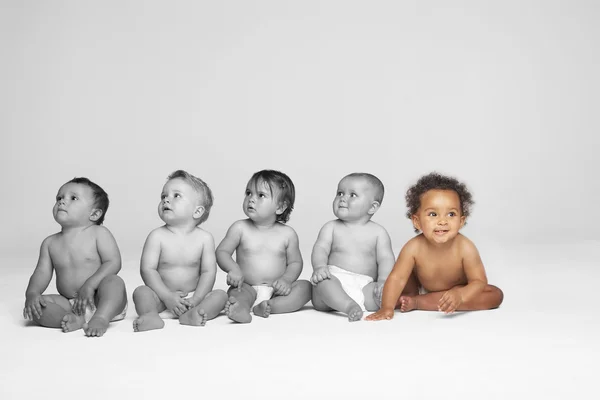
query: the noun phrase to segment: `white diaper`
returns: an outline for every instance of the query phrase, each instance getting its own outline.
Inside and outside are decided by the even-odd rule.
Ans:
[[[163,319],[175,319],[179,318],[171,311],[169,310],[165,310],[161,312],[160,311],[159,316]],[[185,295],[184,299],[189,299],[193,296],[195,292],[190,292],[186,297]]]
[[[265,285],[257,285],[251,287],[256,291],[257,295],[256,299],[253,305],[252,304],[252,308],[257,305],[266,300],[268,300],[272,298],[274,291],[273,287]]]
[[[96,312],[96,308],[92,310],[89,304],[86,308],[84,318],[85,318],[85,322],[88,323]],[[124,309],[118,314],[109,322],[112,322],[122,320],[125,318],[128,306],[128,303],[126,302]],[[73,304],[74,306],[75,301],[74,297],[73,299],[69,299],[69,302],[72,308]]]
[[[360,305],[362,310],[366,311],[364,304],[364,299],[363,288],[374,281],[372,277],[351,272],[333,265],[328,266],[331,275],[336,277],[341,283],[343,289],[350,298]]]

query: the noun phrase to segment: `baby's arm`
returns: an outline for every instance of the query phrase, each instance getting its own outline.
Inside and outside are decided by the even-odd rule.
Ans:
[[[378,271],[378,283],[384,284],[388,276],[392,270],[394,265],[395,259],[392,248],[391,241],[390,237],[387,231],[382,227],[378,235],[377,240],[376,248]]]
[[[473,243],[464,237],[464,242],[461,244],[463,256],[463,268],[468,283],[463,287],[450,289],[441,296],[439,303],[439,310],[443,312],[450,313],[454,312],[461,304],[470,300],[481,293],[484,290],[488,283],[484,267],[478,251]]]
[[[216,250],[216,257],[218,265],[223,271],[227,273],[227,284],[231,286],[241,288],[244,278],[240,267],[232,258],[233,253],[240,244],[243,226],[244,221],[237,221],[229,228],[224,239],[220,243]]]
[[[121,270],[121,257],[119,249],[115,239],[109,230],[103,226],[97,226],[93,229],[96,229],[96,246],[101,261],[101,265],[95,273],[89,277],[77,292],[73,306],[73,311],[79,315],[83,315],[88,305],[94,309],[94,299],[95,293],[101,282],[104,278],[110,275],[115,275]]]
[[[213,288],[216,278],[216,272],[217,272],[215,251],[214,240],[211,234],[207,232],[203,232],[204,237],[203,240],[203,245],[200,268],[201,268],[200,276],[197,287],[192,298],[188,300],[194,307],[200,303]]]
[[[158,272],[158,267],[160,259],[161,245],[159,228],[151,232],[148,236],[144,245],[141,260],[140,269],[141,277],[145,284],[153,290],[164,304],[167,309],[177,316],[183,314],[191,304],[177,293],[172,291],[166,286]]]
[[[276,295],[282,295],[287,296],[291,291],[291,284],[297,280],[301,273],[303,268],[303,262],[299,246],[299,240],[297,234],[291,227],[287,227],[288,232],[286,253],[287,263],[287,267],[285,273],[272,284]]]
[[[314,271],[311,278],[311,282],[315,284],[331,277],[328,266],[329,255],[330,253],[333,240],[333,235],[334,221],[330,221],[323,226],[320,231],[317,240],[314,245],[311,255],[311,261]]]
[[[39,319],[43,313],[43,309],[46,305],[46,303],[42,296],[42,294],[49,284],[52,278],[53,271],[53,267],[49,252],[49,243],[52,237],[48,237],[42,242],[38,261],[35,269],[29,281],[26,291],[26,299],[23,314],[24,318],[32,320],[35,318]]]
[[[393,268],[386,280],[383,289],[382,304],[380,310],[373,314],[367,316],[366,320],[372,320],[393,319],[395,306],[411,274],[415,264],[413,252],[414,243],[411,240],[403,247]]]

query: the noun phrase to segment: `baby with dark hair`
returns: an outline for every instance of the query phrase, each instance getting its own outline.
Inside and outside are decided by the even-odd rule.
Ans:
[[[473,204],[472,195],[464,184],[453,178],[433,172],[420,178],[417,183],[408,189],[406,199],[408,210],[406,216],[411,219],[416,232],[421,232],[405,244],[383,288],[382,303],[379,311],[367,317],[368,320],[393,319],[395,308],[399,308],[402,313],[416,309],[451,313],[456,311],[496,309],[503,301],[503,292],[498,288],[488,284],[484,266],[477,249],[473,243],[459,232],[466,222]],[[416,289],[412,283],[415,279],[418,284]]]
[[[218,265],[227,275],[228,292],[229,298],[224,310],[231,320],[242,323],[252,322],[251,310],[255,315],[265,318],[272,314],[293,312],[298,310],[310,300],[311,294],[310,282],[299,279],[303,266],[298,237],[294,229],[286,224],[293,209],[295,197],[295,187],[290,178],[282,172],[273,170],[262,170],[253,174],[247,184],[243,204],[243,210],[247,218],[236,222],[231,225],[216,251]],[[232,256],[235,251],[235,261]]]
[[[102,188],[87,178],[80,177],[73,179],[61,186],[57,194],[53,210],[54,219],[61,227],[61,231],[46,238],[42,243],[37,265],[26,290],[26,300],[23,313],[25,317],[44,327],[61,328],[65,333],[84,328],[85,336],[102,336],[106,331],[110,322],[120,320],[126,316],[127,300],[124,282],[117,274],[121,268],[121,255],[115,239],[109,230],[102,225],[109,205],[108,195]],[[56,285],[59,294],[42,294],[48,286],[54,271],[56,275]]]

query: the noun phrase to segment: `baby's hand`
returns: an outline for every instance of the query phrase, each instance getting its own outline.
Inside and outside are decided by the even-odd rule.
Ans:
[[[72,307],[72,311],[77,315],[85,315],[85,311],[88,306],[93,310],[95,309],[94,298],[95,290],[90,286],[84,283],[76,294],[74,303]]]
[[[314,284],[316,284],[327,279],[331,279],[331,275],[329,269],[330,268],[326,266],[324,267],[320,267],[315,270],[312,275],[310,281]]]
[[[23,315],[25,319],[34,320],[34,316],[37,319],[41,318],[43,313],[42,308],[46,306],[46,302],[42,295],[34,294],[36,295],[31,295],[26,297],[25,308],[24,306]]]
[[[166,308],[178,317],[184,313],[190,308],[192,307],[190,302],[186,299],[187,293],[179,292],[171,292],[167,298],[163,300],[164,304],[165,304]]]
[[[389,320],[393,318],[394,316],[394,310],[390,310],[380,309],[380,310],[366,317],[366,320],[372,321],[385,320]]]
[[[244,280],[244,279],[243,275],[241,271],[242,270],[236,269],[238,270],[233,270],[228,273],[227,276],[227,284],[233,287],[240,288],[240,291]]]
[[[280,278],[279,279],[273,282],[272,286],[274,290],[274,294],[280,296],[286,296],[290,294],[291,290],[291,283],[286,280],[287,279]]]
[[[446,291],[440,299],[438,303],[438,310],[447,313],[447,314],[452,313],[461,305],[463,301],[461,291],[457,288],[453,288],[453,289]]]

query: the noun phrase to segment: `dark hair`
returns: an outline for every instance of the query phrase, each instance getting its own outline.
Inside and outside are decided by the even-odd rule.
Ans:
[[[109,199],[107,193],[98,185],[87,178],[83,177],[76,177],[71,180],[65,184],[72,183],[80,184],[88,186],[92,190],[94,197],[94,207],[101,210],[102,214],[95,224],[102,225],[104,221],[107,210],[109,206]]]
[[[167,177],[167,181],[178,178],[182,179],[193,187],[196,192],[202,196],[203,200],[204,213],[199,220],[197,225],[199,225],[208,219],[213,203],[213,197],[212,192],[208,185],[201,179],[183,170],[176,170]]]
[[[363,178],[367,180],[375,189],[375,196],[374,200],[382,204],[385,189],[383,184],[380,179],[373,175],[369,173],[352,173],[345,176],[342,180],[346,178],[352,177]]]
[[[421,196],[430,190],[450,190],[456,192],[459,198],[461,211],[462,215],[466,218],[470,215],[470,211],[471,207],[474,203],[472,196],[465,184],[452,177],[442,175],[436,172],[432,172],[427,175],[422,176],[417,182],[407,190],[405,198],[408,209],[405,216],[410,219],[417,213],[421,205]],[[415,233],[420,231],[415,228]]]
[[[248,183],[256,186],[259,181],[263,181],[267,183],[272,195],[275,188],[278,195],[276,201],[280,203],[286,203],[287,206],[283,213],[277,216],[276,221],[286,223],[289,219],[289,217],[293,209],[295,198],[295,188],[293,182],[285,173],[274,170],[262,170],[253,174]]]

